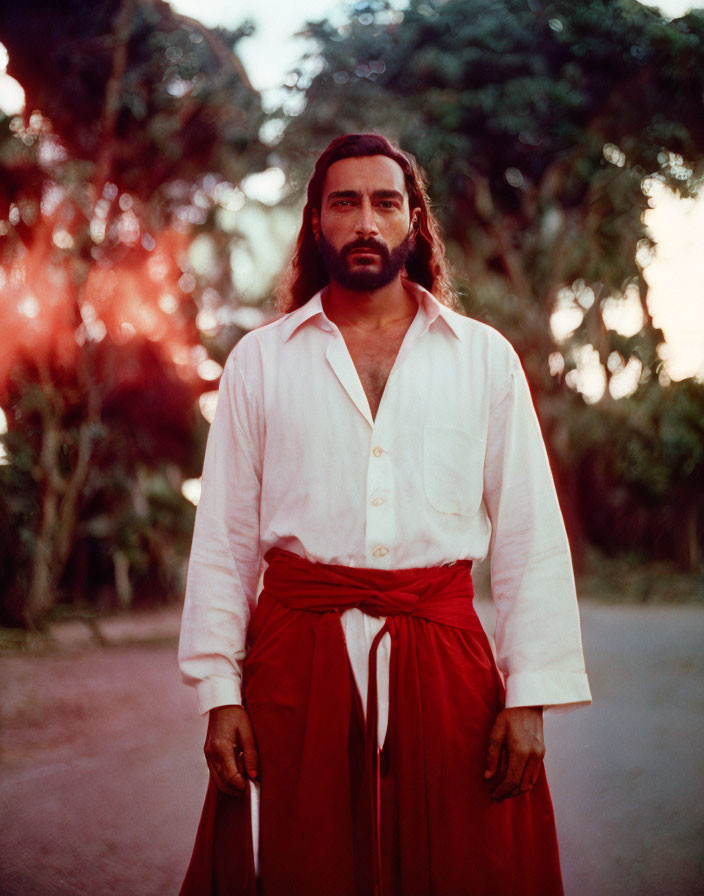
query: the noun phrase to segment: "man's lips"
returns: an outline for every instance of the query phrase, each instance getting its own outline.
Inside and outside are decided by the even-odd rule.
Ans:
[[[377,258],[382,256],[381,250],[370,248],[356,248],[351,250],[347,253],[348,257],[356,256],[359,257],[364,257]]]

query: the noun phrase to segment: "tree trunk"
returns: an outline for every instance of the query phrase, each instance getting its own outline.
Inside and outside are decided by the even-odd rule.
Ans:
[[[41,371],[44,405],[42,411],[43,432],[38,468],[35,474],[43,491],[41,521],[33,555],[29,587],[22,614],[25,625],[32,629],[40,628],[58,600],[58,584],[74,544],[80,497],[88,477],[93,446],[97,396],[93,387],[88,389],[88,417],[79,425],[76,463],[68,475],[61,475],[60,450],[69,437],[63,430],[64,399],[52,384],[46,371]]]
[[[52,566],[53,553],[52,548],[52,535],[56,525],[57,495],[53,488],[47,487],[42,505],[42,523],[35,545],[32,562],[30,584],[26,601],[23,608],[23,621],[28,629],[38,629],[49,612],[53,607],[56,599]]]

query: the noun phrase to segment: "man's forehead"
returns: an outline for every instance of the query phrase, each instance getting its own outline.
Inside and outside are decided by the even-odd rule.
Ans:
[[[406,188],[404,172],[399,164],[388,156],[378,154],[369,156],[346,158],[334,162],[327,170],[323,186],[323,200],[330,192],[345,191],[365,192],[396,191],[406,196]]]

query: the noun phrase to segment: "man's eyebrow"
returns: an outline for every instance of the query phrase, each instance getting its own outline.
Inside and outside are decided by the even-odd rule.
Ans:
[[[341,198],[348,199],[358,198],[360,194],[359,192],[352,190],[341,190],[339,191],[333,191],[328,194],[326,198],[328,201]]]
[[[404,195],[398,191],[391,189],[380,189],[372,192],[372,198],[377,199],[394,199],[403,203]],[[357,198],[361,195],[359,191],[350,190],[331,191],[327,196],[326,201],[338,199],[352,199]]]
[[[378,199],[394,199],[403,202],[404,197],[403,194],[396,190],[383,190],[377,190],[373,192],[372,197]]]

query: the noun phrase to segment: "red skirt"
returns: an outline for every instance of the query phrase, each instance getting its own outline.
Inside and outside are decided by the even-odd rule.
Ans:
[[[192,858],[180,896],[471,896],[557,896],[562,890],[553,812],[544,770],[529,793],[496,803],[483,776],[490,729],[503,706],[504,690],[489,644],[472,605],[471,563],[464,561],[444,567],[388,571],[315,564],[276,548],[268,553],[264,587],[249,627],[249,647],[243,674],[243,697],[257,740],[261,786],[258,878],[254,872],[249,798],[226,796],[210,781]],[[370,651],[369,688],[366,721],[349,662],[339,613],[352,607],[387,618]],[[377,747],[376,647],[387,630],[391,636],[389,725],[383,751]]]

